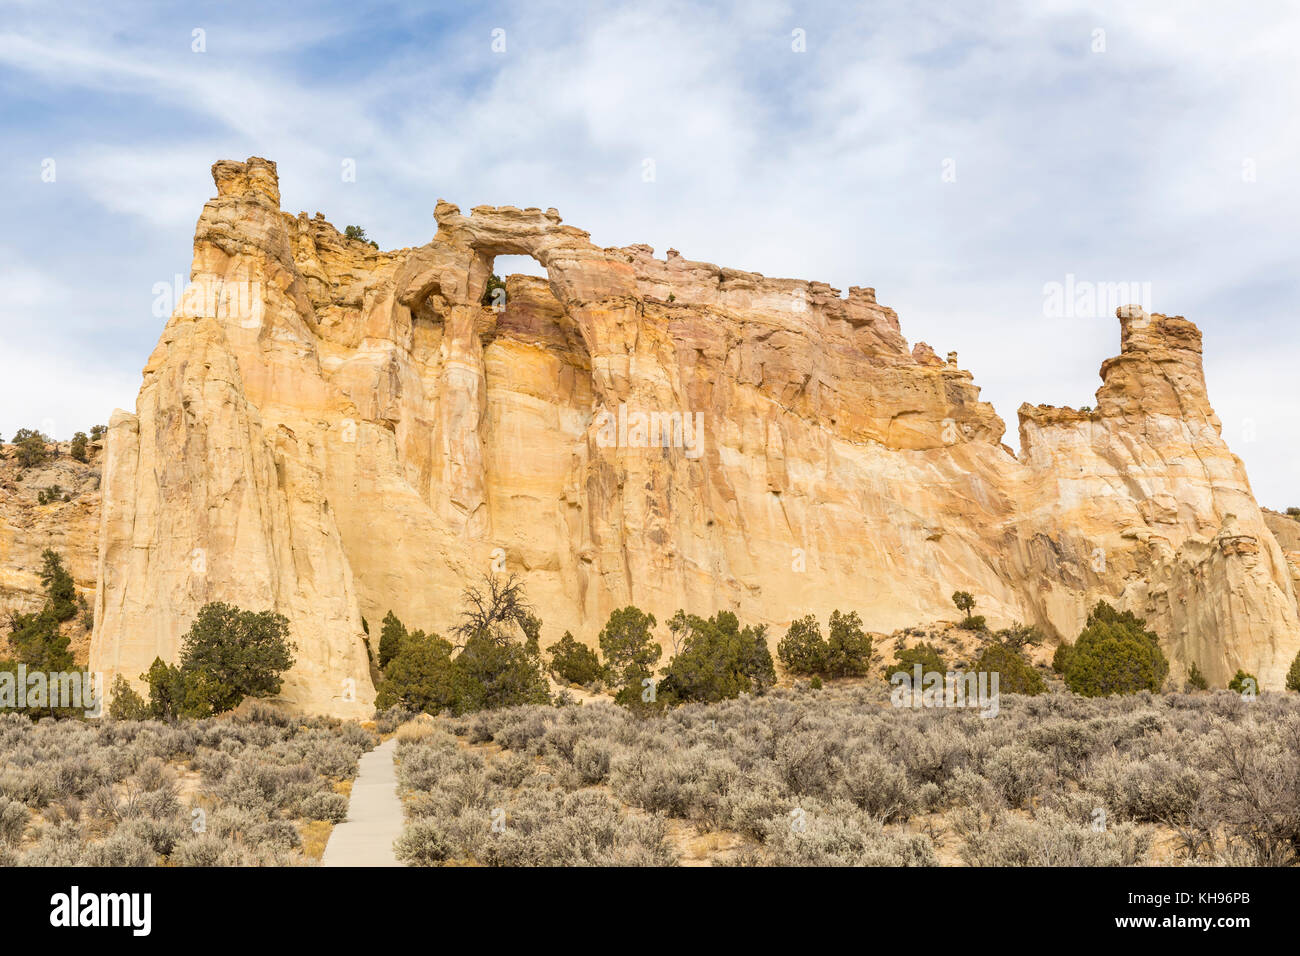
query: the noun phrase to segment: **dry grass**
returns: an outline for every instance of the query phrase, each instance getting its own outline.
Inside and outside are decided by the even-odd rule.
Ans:
[[[422,715],[403,724],[397,730],[395,735],[399,743],[416,743],[428,739],[434,735],[435,731],[430,719]]]
[[[319,863],[323,855],[334,825],[327,821],[314,821],[300,821],[297,825],[301,840],[301,853],[308,862]]]

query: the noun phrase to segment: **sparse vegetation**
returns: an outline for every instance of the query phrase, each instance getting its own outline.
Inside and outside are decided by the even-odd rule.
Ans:
[[[1206,679],[1195,662],[1191,662],[1184,685],[1184,692],[1189,693],[1197,691],[1201,691],[1208,690],[1208,683]]]
[[[498,289],[500,303],[505,303],[506,284],[502,278],[495,274],[491,274],[487,281],[480,301],[482,306],[492,306],[498,304]]]
[[[1300,702],[1292,696],[1266,695],[1249,705],[1233,694],[1142,694],[1091,699],[1065,694],[1021,696],[1006,692],[997,720],[983,720],[971,709],[914,710],[885,706],[885,685],[833,686],[814,695],[790,689],[641,715],[607,705],[561,708],[515,707],[438,721],[417,739],[399,743],[400,776],[409,822],[397,849],[402,859],[415,864],[572,865],[631,863],[662,865],[700,860],[698,846],[707,846],[705,862],[736,865],[1053,865],[1126,866],[1159,863],[1286,865],[1300,863]],[[1015,654],[1006,644],[992,643],[988,651]],[[1106,826],[1095,827],[1097,809],[1104,811]]]
[[[953,603],[966,617],[957,625],[965,630],[982,631],[986,629],[986,620],[984,616],[976,616],[972,614],[976,604],[974,597],[968,592],[958,590],[954,592],[952,596]]]
[[[1041,645],[1044,639],[1042,632],[1035,626],[1029,626],[1019,623],[1015,623],[1011,627],[997,631],[993,635],[994,641],[1014,650],[1020,651],[1029,647],[1035,647]]]
[[[60,501],[67,502],[71,501],[72,497],[71,493],[65,491],[59,484],[56,483],[46,488],[38,490],[37,498],[38,504],[45,505]]]
[[[173,725],[132,719],[115,719],[98,723],[71,720],[33,722],[13,713],[0,716],[0,861],[25,866],[215,866],[284,865],[311,863],[303,836],[312,820],[338,821],[347,804],[334,785],[354,777],[359,757],[376,743],[374,736],[357,725],[324,718],[293,717],[259,704],[240,714]]]
[[[367,237],[365,229],[357,225],[349,225],[345,227],[344,236],[348,239],[363,242],[376,249],[379,248],[378,244]]]
[[[16,447],[16,458],[20,466],[25,469],[41,464],[51,457],[49,446],[51,440],[38,430],[23,428],[17,431],[13,437],[13,443]]]

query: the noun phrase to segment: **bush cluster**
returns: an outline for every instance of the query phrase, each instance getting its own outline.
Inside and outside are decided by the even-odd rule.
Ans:
[[[324,718],[296,717],[255,705],[236,715],[170,724],[157,721],[31,721],[15,713],[0,717],[0,862],[27,866],[283,865],[301,862],[302,827],[312,820],[338,822],[346,815],[347,799],[333,789],[337,782],[354,777],[360,756],[374,745],[375,737],[357,725]],[[197,771],[198,787],[187,793],[178,782],[181,770]]]

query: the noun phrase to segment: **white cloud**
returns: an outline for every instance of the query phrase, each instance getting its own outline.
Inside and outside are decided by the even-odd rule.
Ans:
[[[1300,208],[1300,127],[1286,121],[1299,93],[1300,10],[1285,3],[1253,4],[1250,15],[1213,3],[1142,4],[1059,1],[922,8],[910,3],[819,5],[646,3],[596,14],[565,4],[500,6],[432,31],[415,11],[393,8],[385,15],[415,43],[373,42],[375,15],[345,4],[318,14],[309,25],[271,22],[250,34],[238,7],[205,15],[209,53],[188,53],[189,23],[87,8],[83,27],[32,7],[0,39],[0,63],[72,104],[106,90],[140,105],[131,129],[93,123],[62,140],[70,182],[96,203],[103,216],[80,227],[112,236],[124,217],[154,229],[189,229],[211,189],[205,173],[212,160],[260,154],[279,162],[285,209],[321,210],[335,223],[361,223],[384,245],[413,245],[431,238],[433,201],[552,206],[604,245],[645,242],[732,267],[877,288],[881,300],[899,310],[907,338],[957,350],[1015,434],[1015,409],[1022,401],[1091,405],[1100,361],[1119,347],[1114,320],[1070,322],[1043,316],[1042,284],[1072,273],[1096,281],[1150,281],[1159,310],[1185,314],[1205,328],[1211,396],[1262,500],[1280,505],[1300,497],[1294,448],[1300,447],[1300,405],[1287,370],[1300,342],[1294,316]],[[26,254],[60,276],[76,274],[55,226],[37,226],[43,245]],[[1254,414],[1259,441],[1242,444],[1228,425]],[[310,57],[318,44],[348,50],[345,61],[323,64]],[[490,29],[507,29],[508,53],[492,54]],[[357,159],[357,183],[341,182],[339,162]],[[807,53],[790,50],[790,31],[806,30]],[[1106,29],[1106,53],[1089,52],[1096,27]],[[945,158],[956,160],[957,182],[940,181]],[[655,159],[656,180],[642,182],[643,159]],[[1245,158],[1255,162],[1256,181],[1240,176]],[[133,254],[103,242],[105,257]]]
[[[56,348],[36,351],[16,347],[10,342],[0,338],[0,362],[4,368],[0,380],[0,435],[8,441],[19,428],[37,428],[60,440],[69,440],[75,431],[88,431],[94,424],[106,424],[115,408],[135,409],[135,398],[140,386],[139,372],[108,366],[90,356],[60,354]]]

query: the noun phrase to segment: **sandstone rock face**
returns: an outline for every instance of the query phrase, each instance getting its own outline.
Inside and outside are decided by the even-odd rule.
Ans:
[[[1293,516],[1263,509],[1263,516],[1266,524],[1277,540],[1289,565],[1294,586],[1300,598],[1300,518]]]
[[[951,592],[969,590],[994,626],[1022,619],[1073,639],[1093,601],[1106,598],[1144,612],[1171,652],[1175,674],[1194,661],[1220,685],[1241,665],[1275,688],[1300,646],[1294,580],[1206,398],[1197,328],[1183,319],[1121,309],[1122,353],[1104,364],[1096,411],[1023,406],[1019,461],[1002,443],[1004,425],[955,358],[905,341],[895,312],[877,303],[873,289],[764,277],[633,246],[601,249],[552,210],[478,207],[469,215],[439,201],[436,237],[424,247],[385,252],[343,237],[321,217],[280,213],[274,164],[258,158],[213,166],[219,195],[205,206],[196,234],[192,286],[147,365],[135,413],[113,416],[104,471],[98,610],[91,665],[134,679],[158,655],[172,658],[193,614],[207,599],[278,609],[290,618],[299,651],[284,697],[304,709],[361,714],[373,698],[361,624],[392,609],[410,626],[445,629],[469,580],[500,569],[523,573],[550,642],[567,629],[590,643],[611,610],[631,602],[660,616],[727,609],[772,627],[774,641],[794,617],[854,609],[877,632],[953,615]],[[532,255],[549,278],[509,277],[503,309],[481,304],[495,255]]]
[[[70,458],[68,442],[48,446],[59,451],[57,456],[25,470],[15,460],[14,446],[8,446],[6,458],[0,460],[0,613],[37,611],[47,598],[39,577],[43,552],[48,548],[59,553],[76,584],[79,595],[94,604],[98,558],[97,542],[100,519],[99,466],[98,445],[92,445],[92,457],[86,464]],[[63,625],[78,663],[86,662],[89,636],[77,620]],[[42,505],[40,493],[56,486],[63,492]]]

